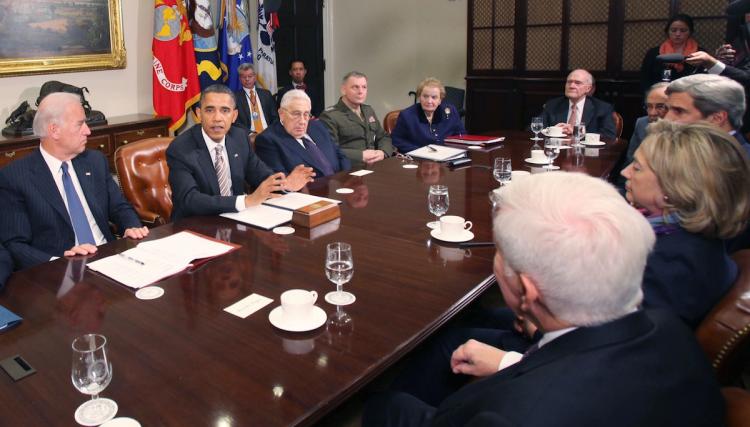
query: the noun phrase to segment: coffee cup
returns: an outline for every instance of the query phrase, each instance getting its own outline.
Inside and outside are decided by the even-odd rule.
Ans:
[[[600,134],[594,133],[587,133],[585,136],[585,142],[591,144],[598,144],[600,141]]]
[[[562,127],[554,126],[552,126],[547,128],[547,135],[553,137],[563,137],[564,133]]]
[[[543,150],[531,150],[531,161],[535,163],[539,163],[548,162],[548,159]]]
[[[448,238],[454,237],[456,238],[460,237],[462,233],[471,229],[473,225],[471,221],[465,221],[463,217],[452,215],[440,217],[440,234]]]
[[[297,322],[304,321],[310,318],[311,312],[318,295],[316,291],[310,291],[299,289],[294,289],[283,292],[280,298],[284,319],[290,322]]]

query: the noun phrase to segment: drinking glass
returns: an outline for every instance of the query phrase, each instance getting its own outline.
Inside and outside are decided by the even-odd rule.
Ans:
[[[543,167],[549,170],[554,169],[553,163],[554,159],[558,157],[560,150],[560,139],[556,138],[545,138],[545,144],[544,151],[547,158],[548,156],[549,164]]]
[[[494,159],[493,177],[499,182],[501,186],[505,185],[511,181],[512,168],[511,165],[511,158],[506,158],[499,157]]]
[[[575,142],[574,146],[578,147],[582,147],[584,146],[582,142],[585,138],[586,131],[585,124],[581,123],[573,126],[573,137]]]
[[[356,300],[355,296],[351,293],[343,291],[343,285],[351,280],[353,273],[353,259],[351,245],[343,242],[335,242],[327,245],[326,252],[325,269],[327,278],[336,285],[336,291],[329,292],[325,296],[325,300],[330,303],[339,306],[351,304]]]
[[[534,137],[531,139],[534,141],[536,146],[536,142],[542,140],[538,137],[538,133],[542,131],[544,127],[543,120],[542,116],[532,117],[530,128],[533,133],[534,133]]]
[[[437,229],[439,226],[439,218],[447,212],[449,207],[449,198],[448,187],[445,185],[432,185],[429,187],[428,198],[428,203],[429,211],[436,216],[436,221],[429,222],[427,226],[432,229]]]
[[[112,365],[108,358],[106,348],[107,340],[103,335],[95,334],[88,334],[76,338],[71,345],[73,351],[71,377],[74,386],[82,393],[93,396],[90,400],[80,405],[76,412],[76,419],[79,423],[87,425],[97,425],[102,424],[113,418],[117,411],[117,404],[109,399],[99,398],[98,396],[109,384],[112,378]]]

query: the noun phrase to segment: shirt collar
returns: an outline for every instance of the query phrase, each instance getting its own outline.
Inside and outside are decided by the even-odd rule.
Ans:
[[[579,101],[575,103],[578,112],[580,113],[583,109],[585,104],[586,98],[586,96],[583,96]],[[569,100],[569,109],[570,109],[573,103],[573,102]]]
[[[211,154],[215,149],[215,147],[219,144],[223,144],[226,151],[225,139],[226,137],[225,135],[219,143],[218,143],[214,141],[210,138],[202,127],[201,128],[201,132],[205,143],[207,148]]]
[[[578,328],[577,326],[566,328],[544,333],[538,344],[539,348],[540,348],[557,338]]]
[[[63,162],[52,155],[43,148],[40,143],[39,149],[40,147],[40,152],[44,160],[48,166],[53,175],[59,172],[61,168]]]

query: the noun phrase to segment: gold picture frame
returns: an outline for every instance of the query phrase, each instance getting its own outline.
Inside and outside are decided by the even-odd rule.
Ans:
[[[56,73],[125,68],[126,62],[126,52],[122,24],[121,0],[90,0],[85,2],[60,0],[25,0],[21,2],[14,0],[0,0],[0,8],[5,7],[5,13],[0,14],[0,77],[24,75]]]

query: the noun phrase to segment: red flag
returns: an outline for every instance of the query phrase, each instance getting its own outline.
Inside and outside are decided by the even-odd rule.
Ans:
[[[153,103],[155,114],[172,117],[169,128],[172,132],[181,126],[185,120],[186,110],[198,101],[200,96],[200,86],[197,73],[192,34],[189,28],[186,9],[183,0],[155,0],[154,34],[152,46],[153,58]]]

